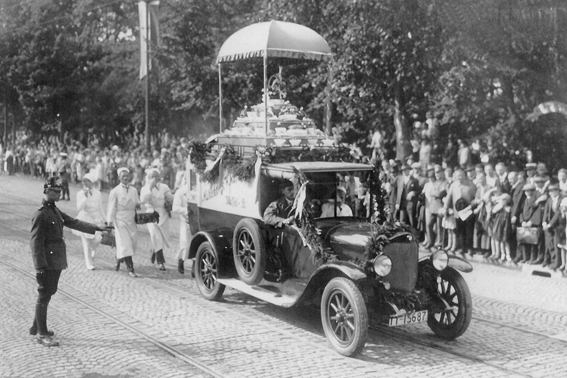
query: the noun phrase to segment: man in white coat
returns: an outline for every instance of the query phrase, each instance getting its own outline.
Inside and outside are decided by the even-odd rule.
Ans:
[[[136,189],[130,185],[130,172],[126,167],[121,167],[117,171],[120,182],[109,194],[109,198],[107,214],[107,222],[115,227],[115,231],[117,254],[117,261],[116,270],[120,270],[120,264],[123,260],[126,264],[131,277],[137,277],[134,268],[132,258],[137,246],[137,225],[135,221],[136,210],[140,203],[138,194]]]
[[[94,224],[103,224],[106,218],[103,206],[101,194],[94,186],[96,179],[94,172],[90,172],[82,176],[83,189],[78,192],[76,196],[76,205],[79,212],[76,218],[82,221]],[[86,266],[88,270],[95,270],[93,261],[96,251],[102,239],[102,235],[98,232],[93,235],[74,230],[73,233],[81,237],[83,247]]]
[[[160,182],[160,171],[156,168],[151,168],[146,171],[147,176],[146,183],[142,188],[140,194],[140,200],[144,207],[146,213],[158,212],[159,216],[159,223],[148,223],[147,226],[150,236],[152,246],[151,251],[151,262],[157,261],[159,270],[165,270],[164,248],[169,247],[168,241],[169,235],[170,212],[172,208],[166,209],[166,204],[171,205],[173,202],[173,196],[168,185]]]
[[[175,193],[173,202],[172,211],[180,216],[179,246],[176,258],[178,262],[178,269],[179,273],[184,274],[184,261],[188,259],[189,249],[189,244],[192,238],[190,227],[188,223],[188,202],[187,193],[188,189],[185,178],[179,188]]]

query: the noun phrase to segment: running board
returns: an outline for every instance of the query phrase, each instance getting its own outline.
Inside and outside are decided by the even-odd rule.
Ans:
[[[289,279],[282,283],[274,283],[264,280],[263,279],[259,285],[251,286],[237,279],[232,278],[230,279],[218,279],[219,283],[231,288],[267,302],[278,306],[288,308],[293,306],[301,296],[306,286],[306,282],[302,280]]]

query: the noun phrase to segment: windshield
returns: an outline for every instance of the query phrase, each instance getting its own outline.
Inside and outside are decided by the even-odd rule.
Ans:
[[[371,197],[365,184],[367,172],[357,172],[341,173],[326,172],[322,173],[312,173],[306,175],[309,181],[306,194],[308,203],[314,217],[319,218],[346,217],[369,218],[371,206]]]

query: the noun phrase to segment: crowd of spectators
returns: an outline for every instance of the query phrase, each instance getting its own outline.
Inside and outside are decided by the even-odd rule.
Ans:
[[[158,168],[161,173],[163,182],[173,189],[180,187],[188,152],[188,138],[171,136],[166,133],[158,141],[154,140],[151,149],[147,149],[140,143],[133,143],[126,148],[121,148],[117,145],[109,146],[103,146],[99,143],[86,146],[77,141],[67,138],[62,142],[56,137],[44,138],[38,141],[33,141],[26,133],[19,133],[15,142],[5,145],[0,145],[0,174],[12,175],[17,174],[22,174],[44,179],[51,176],[60,176],[64,186],[70,183],[80,183],[84,174],[93,172],[96,179],[95,186],[98,190],[108,191],[119,183],[117,170],[122,167],[126,167],[133,173],[132,183],[139,191],[143,185],[146,168]],[[69,196],[64,189],[62,199],[69,200]]]
[[[419,230],[424,237],[424,248],[444,248],[451,252],[472,255],[481,254],[489,260],[506,261],[517,264],[538,264],[556,270],[565,270],[565,235],[567,208],[567,169],[560,169],[553,176],[543,164],[528,163],[521,169],[510,169],[500,162],[494,165],[490,163],[466,164],[451,166],[444,164],[424,165],[410,157],[404,162],[386,160],[382,162],[382,178],[387,190],[391,216]]]

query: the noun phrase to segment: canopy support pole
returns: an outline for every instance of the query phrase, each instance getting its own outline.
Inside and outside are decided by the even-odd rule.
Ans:
[[[263,61],[264,65],[264,106],[265,128],[265,134],[267,137],[268,133],[268,112],[267,114],[268,106],[268,99],[267,76],[268,56],[268,52],[266,49],[264,52],[264,57]]]
[[[223,123],[222,118],[223,111],[222,106],[222,76],[221,69],[222,65],[223,64],[219,63],[219,111],[219,133],[223,133],[222,126]]]
[[[332,106],[331,101],[330,86],[332,82],[333,77],[332,76],[332,71],[331,66],[332,65],[328,64],[328,81],[326,86],[325,107],[325,115],[324,113],[325,121],[325,131],[328,137],[330,136],[332,131],[331,126],[331,111]]]

